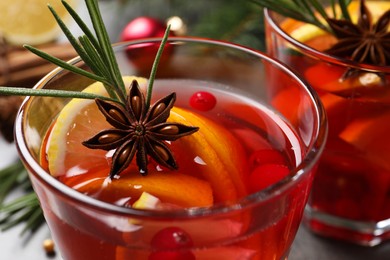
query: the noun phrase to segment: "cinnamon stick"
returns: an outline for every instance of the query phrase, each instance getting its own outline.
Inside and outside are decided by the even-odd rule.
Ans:
[[[3,57],[0,69],[0,85],[11,86],[16,86],[31,87],[41,78],[56,67],[47,61],[37,56],[29,51],[22,48],[13,48]],[[39,49],[63,60],[69,60],[77,55],[71,44],[62,44],[54,43],[56,44],[51,44],[40,46]]]
[[[0,47],[0,86],[5,86],[32,87],[45,75],[56,67],[56,66],[25,49],[6,45],[3,43]],[[0,135],[9,142],[13,142],[13,127],[16,114],[22,101],[22,97],[12,96],[0,96]],[[39,46],[39,49],[63,60],[70,60],[76,56],[76,52],[70,44],[63,44],[53,43],[50,44]]]

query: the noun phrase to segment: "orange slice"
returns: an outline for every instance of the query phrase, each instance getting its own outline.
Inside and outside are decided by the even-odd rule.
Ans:
[[[133,208],[144,209],[156,209],[161,202],[158,198],[146,192],[142,192],[141,196],[139,196],[139,199],[135,202],[134,202],[132,206]]]
[[[188,125],[195,125],[199,127],[199,131],[189,136],[185,136],[185,144],[189,150],[194,150],[206,165],[212,165],[212,172],[209,167],[202,173],[204,178],[209,181],[213,188],[217,201],[233,201],[248,193],[245,187],[246,177],[245,162],[247,161],[242,150],[242,146],[228,130],[219,126],[212,121],[186,110],[174,107],[171,111],[171,115],[168,121],[172,121]]]
[[[213,205],[213,194],[210,185],[205,181],[176,171],[170,173],[154,171],[150,171],[147,177],[139,174],[135,166],[133,174],[124,174],[118,179],[111,180],[108,176],[108,171],[107,167],[95,173],[76,176],[71,178],[66,181],[67,185],[85,194],[93,196],[98,196],[100,200],[115,201],[128,197],[130,201],[135,199],[139,199],[144,192],[149,193],[161,201],[173,204],[182,207],[207,207]]]
[[[389,132],[390,126],[390,113],[386,113],[381,115],[369,118],[364,118],[351,122],[340,134],[340,138],[347,142],[364,153],[368,160],[382,167],[387,170],[390,170],[390,162],[387,155],[390,153],[390,139],[387,137]]]
[[[384,101],[388,100],[388,94],[384,95],[386,89],[383,88],[380,77],[376,73],[367,72],[359,74],[359,77],[354,77],[343,80],[340,80],[346,71],[347,70],[343,67],[321,62],[312,66],[305,70],[304,75],[306,80],[316,89],[334,93],[341,96],[359,98],[364,97],[367,101],[373,98]],[[322,76],[326,74],[326,77]]]
[[[0,19],[0,32],[3,34],[7,41],[15,45],[29,44],[33,44],[33,45],[46,43],[55,39],[61,31],[47,6],[48,2],[54,8],[60,17],[66,21],[68,15],[60,0],[0,0],[0,7],[1,12]],[[71,5],[79,0],[66,0]]]

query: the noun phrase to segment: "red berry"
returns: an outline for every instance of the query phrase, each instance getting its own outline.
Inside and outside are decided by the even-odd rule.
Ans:
[[[261,165],[266,164],[279,164],[283,165],[287,162],[286,161],[282,154],[278,151],[273,149],[261,149],[263,150],[258,150],[252,153],[249,159],[249,161],[251,169],[253,169]]]
[[[289,170],[287,166],[280,164],[263,164],[254,169],[251,173],[249,177],[249,188],[251,193],[256,192],[266,188],[273,184],[274,184],[281,180],[289,174]]]
[[[202,91],[201,91],[194,93],[191,97],[189,102],[192,108],[202,111],[208,111],[214,108],[215,106],[217,101],[214,95],[208,92]]]
[[[157,252],[153,252],[150,254],[148,259],[151,260],[194,260],[196,259],[194,254],[190,251],[159,251]]]
[[[187,247],[186,248],[193,246],[193,242],[189,234],[182,229],[177,227],[169,227],[164,229],[163,229],[156,233],[151,242],[152,247],[156,248],[157,249],[175,249]]]

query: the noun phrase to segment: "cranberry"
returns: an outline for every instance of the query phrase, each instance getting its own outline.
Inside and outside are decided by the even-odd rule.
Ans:
[[[159,251],[152,252],[149,257],[149,260],[165,259],[170,260],[190,260],[195,259],[194,254],[186,248],[193,246],[193,242],[189,234],[182,229],[177,227],[170,227],[163,229],[156,233],[151,242],[152,247]]]
[[[273,149],[261,149],[263,150],[258,150],[252,153],[252,154],[249,159],[249,162],[252,170],[253,169],[264,164],[280,164],[285,165],[286,161],[282,154],[278,151]]]
[[[289,174],[289,170],[288,167],[282,164],[274,164],[270,163],[272,164],[264,164],[257,167],[252,171],[249,177],[249,188],[252,193],[266,188],[271,185],[276,183],[285,177]]]
[[[216,104],[217,101],[214,95],[208,92],[202,91],[200,91],[193,94],[190,99],[190,105],[195,109],[202,111],[208,111],[214,108]]]
[[[156,233],[151,242],[152,247],[159,249],[174,249],[186,247],[190,247],[194,244],[189,234],[182,229],[177,227],[169,227],[164,229],[163,229]]]

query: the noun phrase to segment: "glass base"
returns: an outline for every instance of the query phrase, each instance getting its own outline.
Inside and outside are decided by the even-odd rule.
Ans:
[[[356,221],[335,216],[322,212],[307,206],[305,210],[304,223],[315,233],[325,236],[343,240],[365,246],[375,246],[385,241],[390,239],[390,219],[385,220],[378,222],[366,222]]]

